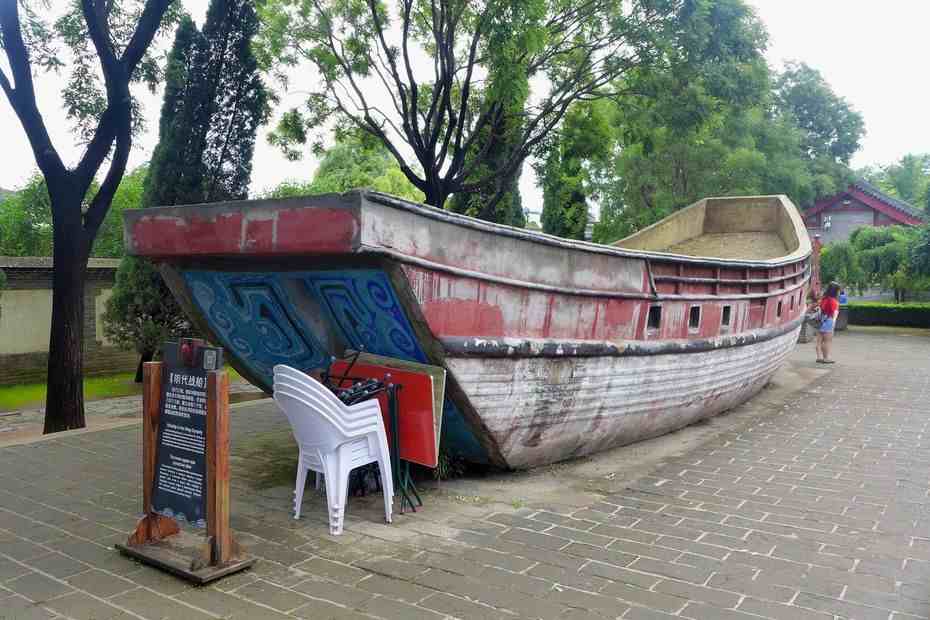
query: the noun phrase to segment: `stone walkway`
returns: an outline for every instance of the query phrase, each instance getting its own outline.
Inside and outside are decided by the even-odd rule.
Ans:
[[[261,558],[254,569],[201,589],[123,558],[111,549],[133,527],[139,508],[139,425],[68,436],[0,449],[0,618],[157,619],[237,618],[382,619],[494,618],[599,619],[745,619],[909,618],[930,616],[930,337],[857,331],[837,338],[837,366],[786,400],[770,399],[652,443],[619,449],[590,461],[556,466],[544,472],[458,481],[429,487],[423,512],[398,516],[390,527],[380,521],[377,497],[350,498],[345,536],[329,537],[321,497],[308,491],[301,521],[290,519],[294,451],[284,419],[265,402],[233,410],[233,524],[246,548]],[[802,345],[792,364],[815,371],[812,345]],[[547,476],[565,488],[538,493],[539,480]],[[630,474],[640,456],[645,470]]]

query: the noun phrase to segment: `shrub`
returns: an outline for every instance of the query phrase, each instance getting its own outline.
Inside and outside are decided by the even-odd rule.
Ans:
[[[849,311],[849,323],[853,325],[875,325],[930,328],[930,303],[899,304],[883,303],[851,303],[848,305]]]

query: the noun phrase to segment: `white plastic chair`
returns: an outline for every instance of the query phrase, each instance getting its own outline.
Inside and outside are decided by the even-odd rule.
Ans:
[[[385,518],[389,524],[392,520],[393,482],[389,451],[379,403],[375,398],[349,407],[344,404],[322,384],[298,370],[282,365],[274,367],[274,399],[289,420],[299,448],[299,455],[294,504],[295,519],[299,518],[307,472],[316,472],[318,488],[321,474],[326,478],[326,492],[331,535],[341,534],[348,491],[348,481],[351,470],[376,461],[379,465],[384,498]]]

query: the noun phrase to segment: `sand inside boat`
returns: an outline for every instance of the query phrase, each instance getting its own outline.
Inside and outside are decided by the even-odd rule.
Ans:
[[[749,260],[768,260],[783,257],[797,250],[800,242],[792,218],[787,209],[796,209],[789,203],[783,204],[779,196],[760,196],[754,197],[708,198],[681,210],[661,221],[615,243],[618,247],[701,257]]]
[[[709,256],[730,259],[752,259],[761,260],[777,258],[787,254],[787,248],[779,235],[773,232],[735,232],[733,233],[709,233],[674,244],[662,250],[670,253],[697,256]]]

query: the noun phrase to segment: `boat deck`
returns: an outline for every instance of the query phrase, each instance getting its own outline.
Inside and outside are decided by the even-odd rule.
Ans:
[[[780,236],[774,232],[752,232],[705,233],[672,245],[662,250],[673,254],[730,259],[750,259],[763,260],[777,258],[786,254],[788,250]]]

